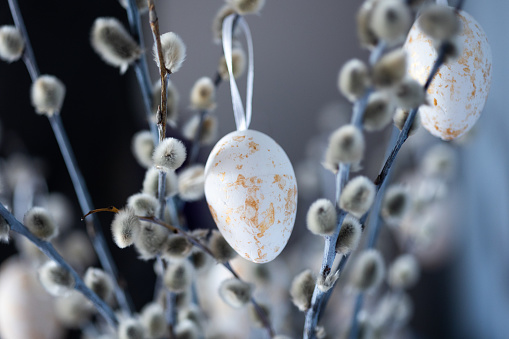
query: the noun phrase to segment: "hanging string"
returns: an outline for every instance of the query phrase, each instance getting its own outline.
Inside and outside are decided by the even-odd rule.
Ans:
[[[251,34],[248,26],[245,20],[240,16],[237,21],[237,25],[243,32],[246,38],[248,49],[248,58],[249,60],[248,67],[246,97],[246,107],[245,111],[242,101],[235,79],[233,75],[232,60],[233,36],[233,27],[236,14],[232,14],[224,19],[222,30],[222,38],[224,54],[229,74],[232,102],[236,126],[239,131],[248,129],[251,121],[252,111],[252,103],[254,74],[253,51],[253,46]]]

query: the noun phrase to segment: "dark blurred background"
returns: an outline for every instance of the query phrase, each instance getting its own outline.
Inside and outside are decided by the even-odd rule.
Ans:
[[[458,243],[451,257],[439,266],[425,273],[412,294],[416,306],[412,328],[417,338],[507,338],[509,309],[508,229],[507,132],[509,121],[504,96],[507,87],[504,82],[509,76],[507,37],[509,28],[506,18],[509,8],[508,0],[491,0],[486,2],[466,1],[465,7],[484,28],[492,45],[494,74],[490,97],[478,129],[478,140],[462,153],[464,196],[490,199],[474,216],[464,212]],[[96,207],[123,206],[128,196],[140,190],[144,172],[131,155],[131,138],[135,132],[146,127],[138,84],[131,68],[124,76],[116,69],[105,64],[90,48],[89,33],[93,21],[100,16],[115,16],[127,26],[125,10],[115,1],[19,1],[41,73],[56,75],[67,85],[67,92],[61,116]],[[294,164],[300,163],[310,152],[309,139],[322,131],[318,119],[326,107],[335,112],[324,124],[340,124],[348,118],[339,107],[350,107],[337,91],[336,81],[338,70],[344,62],[353,57],[366,59],[368,53],[360,48],[355,33],[355,15],[361,1],[339,1],[269,0],[260,15],[246,17],[253,35],[255,72],[252,128],[272,136],[285,150]],[[73,189],[49,124],[46,118],[35,114],[29,100],[30,79],[22,61],[9,64],[0,62],[0,118],[2,129],[0,150],[3,157],[19,152],[41,159],[50,191],[63,192],[72,200],[77,227],[83,227]],[[188,92],[199,77],[214,75],[222,49],[213,42],[211,28],[213,17],[223,2],[219,0],[157,1],[161,32],[173,31],[179,34],[187,46],[187,57],[182,69],[171,77],[181,96],[179,125],[190,117]],[[138,261],[134,249],[120,250],[108,239],[113,254],[138,308],[152,298],[152,291],[145,286],[153,286],[153,264]],[[217,92],[219,129],[221,136],[233,130],[234,124],[228,84],[223,84]],[[192,224],[210,225],[211,219],[202,203],[189,205]],[[501,234],[501,244],[490,249],[494,253],[488,258],[484,256],[491,242],[475,232],[478,228],[491,229],[492,234]],[[305,228],[303,218],[310,201],[300,201],[296,230],[297,238]],[[0,3],[0,25],[13,24],[6,0]],[[370,140],[372,147],[385,144],[387,133],[378,133]],[[15,251],[13,245],[1,245],[0,261]],[[152,45],[147,16],[142,16],[147,46]],[[100,217],[107,235],[112,216],[101,213]],[[463,211],[471,211],[476,201],[464,200]],[[372,163],[380,164],[382,150],[372,154]],[[200,152],[200,161],[205,162],[210,146]],[[150,60],[152,79],[156,79],[155,64]],[[367,171],[370,177],[374,177],[379,164]],[[170,135],[178,136],[180,132],[169,130]],[[245,76],[239,82],[244,89]]]

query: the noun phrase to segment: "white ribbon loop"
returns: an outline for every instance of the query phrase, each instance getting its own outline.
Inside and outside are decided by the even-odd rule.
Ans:
[[[252,111],[252,103],[254,74],[253,51],[253,46],[251,34],[248,26],[245,20],[240,15],[237,21],[237,25],[243,32],[246,38],[248,49],[248,58],[249,58],[247,79],[246,98],[246,109],[244,110],[242,100],[233,73],[232,65],[233,25],[236,14],[232,14],[224,19],[222,29],[222,38],[224,54],[229,74],[233,109],[237,130],[244,130],[248,129],[251,121]]]

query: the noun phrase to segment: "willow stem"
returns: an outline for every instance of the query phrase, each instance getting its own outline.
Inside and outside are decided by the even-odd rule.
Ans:
[[[54,112],[56,113],[48,117],[58,143],[74,187],[81,208],[84,214],[93,209],[90,196],[86,188],[85,183],[77,165],[74,155],[62,124],[59,112]],[[116,296],[120,306],[124,312],[130,313],[132,308],[124,291],[118,284],[116,267],[112,259],[103,235],[102,230],[98,219],[94,216],[93,223],[92,242],[101,263],[106,272],[112,276],[115,287]],[[35,82],[40,75],[36,60],[30,42],[17,0],[8,0],[11,12],[16,26],[23,36],[25,43],[25,49],[23,55],[23,59],[33,82]]]
[[[338,223],[334,232],[331,236],[325,236],[325,244],[320,274],[324,279],[330,274],[336,255],[336,244],[343,220],[346,214],[345,212],[337,208],[338,219]],[[310,309],[306,313],[303,338],[310,339],[317,337],[315,332],[320,313],[324,308],[322,304],[327,293],[322,291],[315,285]],[[369,97],[373,90],[372,88],[368,88],[362,97],[354,103],[353,112],[350,123],[361,129],[364,112],[366,108]],[[336,207],[343,188],[348,180],[351,165],[340,163],[339,170],[336,176]],[[383,53],[386,44],[381,41],[372,53],[377,55],[372,59],[372,63],[376,63]]]
[[[82,293],[85,297],[91,301],[99,312],[112,327],[116,328],[118,324],[118,321],[112,309],[90,289],[86,285],[77,273],[54,248],[51,243],[38,238],[29,231],[28,228],[19,221],[7,210],[3,204],[0,204],[0,214],[7,222],[10,226],[11,230],[25,237],[35,245],[48,257],[60,265],[72,275],[75,282],[74,289]]]
[[[413,124],[418,111],[418,107],[411,110],[399,135],[394,146],[392,146],[392,150],[388,156],[386,156],[387,159],[380,173],[375,180],[375,184],[377,187],[377,194],[375,203],[372,209],[370,218],[372,226],[367,248],[374,248],[380,230],[381,224],[379,215],[381,206],[381,201],[384,194],[387,180],[390,175],[393,164],[402,146],[409,136],[409,132]],[[439,50],[437,58],[423,87],[424,91],[427,91],[440,67],[444,64],[448,47],[448,42],[443,42]],[[362,308],[363,298],[363,293],[359,293],[357,297],[353,314],[350,336],[351,339],[356,338],[358,327],[358,314]],[[455,8],[456,12],[460,10],[463,4],[463,0],[460,0]]]

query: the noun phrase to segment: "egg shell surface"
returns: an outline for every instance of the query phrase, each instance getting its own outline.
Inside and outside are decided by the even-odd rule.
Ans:
[[[260,132],[252,130],[232,132],[221,139],[214,147],[207,161],[205,169],[205,195],[211,213],[218,228],[224,237],[240,256],[255,263],[269,262],[278,256],[286,245],[293,229],[297,207],[297,183],[292,165],[284,150],[270,137]]]
[[[463,27],[458,37],[459,45],[463,50],[459,58],[441,66],[427,91],[429,106],[421,106],[419,110],[422,124],[431,134],[445,140],[451,140],[461,136],[471,129],[479,118],[486,102],[491,83],[492,73],[492,58],[491,49],[486,36],[479,24],[467,12],[461,11],[458,16]],[[408,54],[408,72],[411,77],[424,84],[437,57],[437,52],[434,47],[432,39],[420,30],[416,22],[411,29],[404,46]]]

